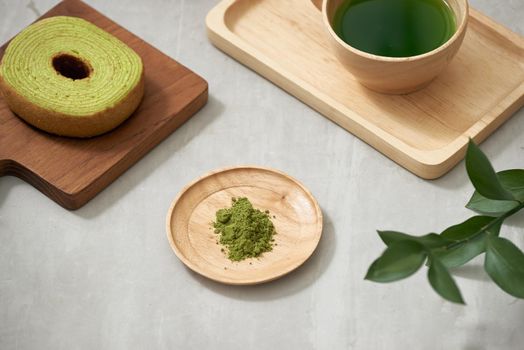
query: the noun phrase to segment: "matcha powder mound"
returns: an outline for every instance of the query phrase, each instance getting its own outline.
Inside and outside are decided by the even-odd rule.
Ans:
[[[248,258],[257,257],[264,253],[272,250],[273,240],[273,235],[276,234],[274,226],[269,217],[269,212],[263,212],[254,208],[247,198],[232,198],[232,207],[221,209],[216,212],[216,221],[212,223],[215,229],[215,233],[219,234],[219,243],[223,245],[227,248],[228,258],[233,261],[240,261]]]

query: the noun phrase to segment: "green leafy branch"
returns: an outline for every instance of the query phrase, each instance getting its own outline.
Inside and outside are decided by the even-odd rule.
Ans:
[[[380,237],[387,247],[383,254],[371,264],[365,279],[383,283],[396,281],[412,275],[426,263],[428,267],[428,280],[435,291],[444,298],[455,303],[464,303],[461,293],[448,269],[461,266],[480,255],[485,254],[484,269],[494,282],[507,293],[518,298],[524,299],[524,253],[509,240],[498,236],[504,220],[524,209],[524,169],[507,170],[496,173],[485,154],[470,140],[467,151],[466,160],[467,173],[476,190],[466,207],[482,215],[474,216],[459,224],[449,227],[440,234],[432,233],[422,236],[414,236],[394,231],[377,231]]]

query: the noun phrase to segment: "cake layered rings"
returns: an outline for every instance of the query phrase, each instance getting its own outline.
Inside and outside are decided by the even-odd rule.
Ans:
[[[130,116],[140,103],[144,92],[144,70],[141,58],[129,47],[113,36],[92,24],[80,18],[59,16],[42,20],[29,26],[12,40],[6,50],[0,65],[0,89],[10,109],[20,117],[33,126],[53,134],[74,137],[89,137],[99,135],[115,128]]]

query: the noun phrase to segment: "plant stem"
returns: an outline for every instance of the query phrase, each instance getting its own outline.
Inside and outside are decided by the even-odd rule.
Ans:
[[[477,232],[468,238],[461,241],[457,241],[450,244],[444,247],[444,250],[449,250],[461,245],[465,244],[470,241],[476,238],[483,233],[487,233],[489,229],[497,225],[502,223],[504,220],[520,211],[520,210],[524,208],[524,202],[518,201],[519,205],[509,211],[498,217],[482,228]]]

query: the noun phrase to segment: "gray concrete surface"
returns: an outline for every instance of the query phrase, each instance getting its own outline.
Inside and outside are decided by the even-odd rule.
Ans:
[[[89,4],[205,77],[210,83],[209,105],[81,210],[68,212],[17,178],[0,178],[0,349],[434,349],[523,349],[524,340],[524,303],[501,292],[483,273],[480,260],[454,272],[469,306],[463,307],[444,302],[430,288],[423,273],[396,284],[378,285],[363,280],[367,267],[384,248],[375,233],[376,228],[402,230],[421,234],[457,223],[471,214],[463,207],[472,191],[462,163],[441,180],[425,181],[417,178],[286,93],[215,49],[205,37],[204,18],[217,0],[179,0],[121,1],[87,0]],[[301,180],[317,198],[326,216],[324,235],[316,253],[302,268],[283,279],[258,287],[238,288],[213,283],[188,271],[172,252],[165,237],[164,219],[171,201],[186,183],[214,168],[246,163],[278,168]],[[481,146],[498,169],[524,167],[524,113],[523,109]],[[5,42],[58,1],[0,0],[0,41]],[[524,0],[499,1],[471,0],[472,5],[519,33],[524,35]],[[524,215],[509,220],[502,233],[524,247]]]

